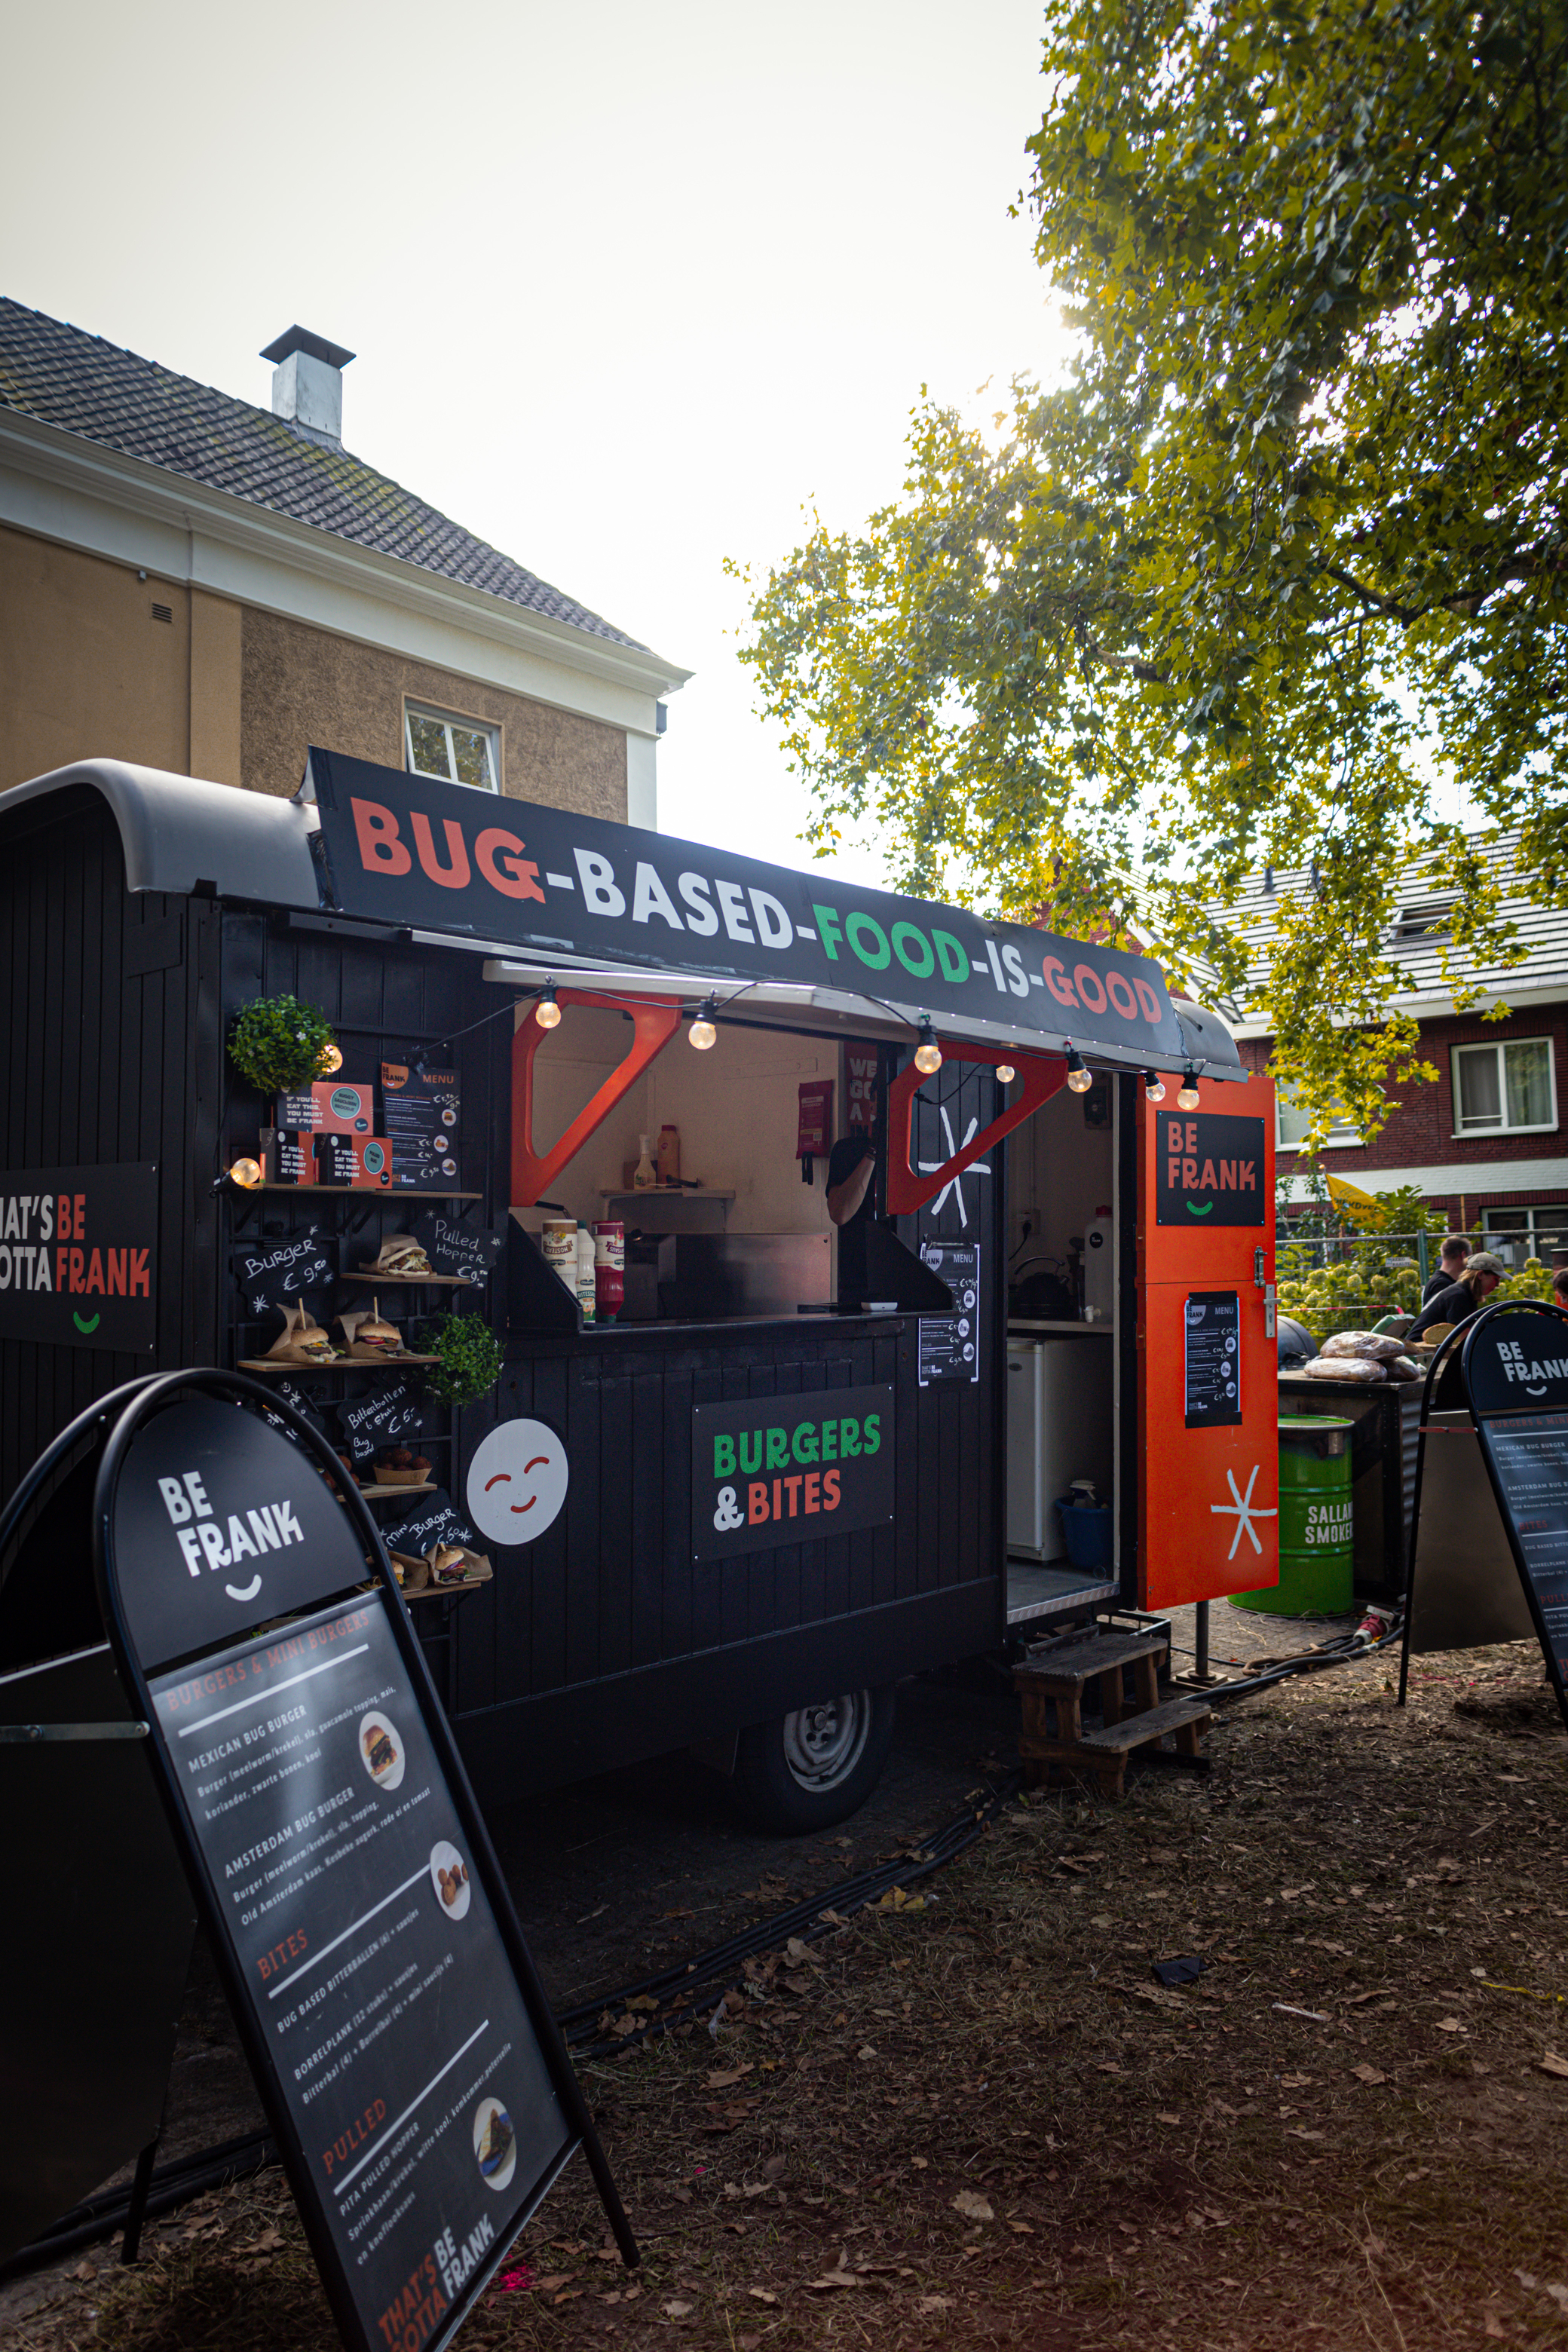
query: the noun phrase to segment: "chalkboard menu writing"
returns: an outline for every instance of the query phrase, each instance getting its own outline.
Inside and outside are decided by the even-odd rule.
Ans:
[[[979,1381],[979,1244],[971,1243],[928,1242],[921,1247],[921,1259],[952,1287],[955,1310],[952,1315],[919,1318],[918,1380],[921,1386],[949,1381]]]
[[[1241,1422],[1239,1294],[1218,1291],[1189,1294],[1184,1311],[1184,1422],[1187,1428],[1237,1426]]]
[[[263,1238],[255,1243],[234,1248],[230,1255],[232,1271],[252,1317],[259,1318],[270,1309],[289,1306],[306,1294],[330,1287],[336,1276],[329,1244],[321,1230],[313,1226],[302,1234],[281,1239]]]
[[[482,1284],[493,1267],[505,1244],[506,1233],[461,1223],[436,1210],[423,1215],[414,1228],[415,1237],[425,1250],[433,1272],[447,1276],[460,1276]]]
[[[387,1539],[391,1548],[406,1556],[425,1559],[437,1543],[477,1547],[477,1537],[471,1525],[457,1513],[446,1491],[440,1489],[421,1500],[416,1508],[387,1529]]]
[[[340,1401],[333,1409],[343,1446],[355,1464],[366,1462],[382,1447],[403,1443],[422,1427],[424,1409],[419,1395],[408,1381],[399,1381],[377,1389],[367,1396]]]
[[[317,1614],[153,1683],[157,1724],[174,1760],[181,1802],[250,1994],[256,2031],[266,2039],[322,2220],[377,2341],[421,2346],[483,2261],[515,2231],[525,2200],[571,2137],[457,1817],[377,1598],[355,1608]]]
[[[321,1435],[328,1436],[326,1425],[310,1399],[292,1381],[284,1381],[278,1383],[275,1397]],[[270,1413],[263,1408],[263,1416],[292,1440],[294,1433],[283,1416]]]

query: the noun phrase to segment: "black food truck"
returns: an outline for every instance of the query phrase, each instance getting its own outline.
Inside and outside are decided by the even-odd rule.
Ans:
[[[487,1802],[685,1746],[739,1774],[756,1811],[780,1829],[815,1828],[854,1810],[882,1766],[899,1680],[1108,1605],[1152,1609],[1276,1578],[1271,1090],[1241,1070],[1229,1032],[1139,956],[315,751],[291,801],[94,759],[0,793],[5,1075],[0,1111],[0,1498],[78,1412],[138,1373],[205,1364],[244,1369],[318,1423],[374,1507],[466,1763]],[[102,1642],[84,1540],[59,1496],[0,1566],[0,1673]],[[319,1063],[265,1092],[265,1047],[321,1034]],[[858,1214],[836,1226],[856,1171],[875,1154]]]

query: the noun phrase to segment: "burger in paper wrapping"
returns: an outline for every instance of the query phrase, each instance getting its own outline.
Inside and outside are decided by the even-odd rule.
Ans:
[[[1388,1376],[1387,1367],[1380,1361],[1351,1356],[1330,1357],[1321,1354],[1300,1368],[1300,1376],[1327,1381],[1363,1384],[1384,1383]]]
[[[292,1306],[285,1306],[285,1329],[266,1351],[267,1359],[271,1361],[298,1363],[333,1362],[339,1352],[333,1346],[326,1330],[315,1323],[302,1301],[297,1309]]]
[[[1352,1331],[1334,1334],[1325,1340],[1320,1351],[1322,1357],[1331,1359],[1348,1357],[1380,1362],[1390,1362],[1405,1352],[1403,1340],[1394,1335],[1365,1331]]]

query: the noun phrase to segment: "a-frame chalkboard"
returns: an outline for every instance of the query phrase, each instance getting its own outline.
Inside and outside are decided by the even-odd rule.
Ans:
[[[171,1373],[144,1386],[109,1433],[92,1504],[94,1556],[107,1632],[127,1691],[150,1727],[149,1748],[171,1822],[340,2331],[353,2352],[431,2352],[448,2340],[564,2163],[581,2147],[628,2265],[637,2249],[371,1515],[325,1440],[258,1385],[235,1374]]]
[[[1433,1360],[1423,1397],[1411,1555],[1399,1696],[1404,1704],[1420,1601],[1421,1517],[1425,1491],[1429,1492],[1427,1444],[1452,1443],[1456,1411],[1468,1411],[1479,1452],[1564,1723],[1568,1725],[1568,1312],[1550,1302],[1515,1300],[1488,1307],[1456,1329]],[[1495,1607],[1478,1595],[1476,1631],[1468,1633],[1462,1597],[1457,1609],[1448,1595],[1446,1639],[1456,1646],[1498,1639]]]

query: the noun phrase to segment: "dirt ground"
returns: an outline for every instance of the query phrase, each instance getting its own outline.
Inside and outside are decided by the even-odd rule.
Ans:
[[[619,2269],[579,2163],[557,2187],[463,2334],[465,2344],[542,2352],[684,2344],[703,2352],[936,2342],[1069,2352],[1084,2347],[1378,2347],[1405,2352],[1498,2341],[1537,2347],[1568,2342],[1568,1891],[1563,1885],[1565,1738],[1532,1648],[1417,1661],[1409,1709],[1394,1706],[1395,1666],[1384,1657],[1231,1704],[1215,1718],[1209,1778],[1142,1772],[1120,1806],[1074,1793],[1015,1803],[988,1838],[905,1906],[862,1914],[826,1943],[763,1965],[711,2036],[704,2023],[584,2068],[601,2131],[645,2253],[635,2276]],[[104,2248],[33,2286],[5,2326],[16,2352],[329,2352],[337,2344],[281,2174],[273,2171],[176,2214],[150,2232],[142,2265],[122,2272]],[[1195,1984],[1166,1990],[1151,1963],[1185,1954],[1206,1963]]]

